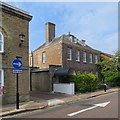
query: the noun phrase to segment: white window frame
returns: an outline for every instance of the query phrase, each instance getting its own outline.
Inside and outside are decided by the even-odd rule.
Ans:
[[[80,51],[77,50],[76,53],[76,61],[78,61],[79,63],[80,59]]]
[[[0,53],[4,52],[4,37],[1,31],[0,34],[2,39],[0,40],[1,48]]]
[[[33,64],[33,56],[30,56],[30,63],[32,67]]]
[[[85,52],[83,52],[83,62],[87,62],[87,58],[85,57],[87,57],[87,53]]]
[[[93,74],[93,71],[89,72],[92,74]]]
[[[46,61],[46,52],[43,52],[42,55],[42,63],[45,63]],[[45,56],[44,57],[44,55],[45,55]]]
[[[0,83],[1,81],[0,86],[4,86],[4,70],[2,69],[0,69],[1,73],[1,78],[0,78],[1,80]]]
[[[67,48],[67,60],[72,60],[72,49],[71,48]]]
[[[79,72],[81,71],[77,71],[77,74],[81,73]]]
[[[82,72],[85,74],[87,74],[87,71],[85,70]]]
[[[95,65],[98,61],[98,55],[95,55]]]
[[[98,72],[94,73],[97,75],[95,76],[98,76]]]
[[[92,63],[93,63],[93,56],[90,52],[89,57],[89,62]]]

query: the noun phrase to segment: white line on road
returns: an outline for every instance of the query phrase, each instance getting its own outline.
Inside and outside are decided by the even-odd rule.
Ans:
[[[102,103],[96,104],[93,105],[95,106],[88,108],[84,109],[73,113],[68,114],[69,117],[70,115],[70,117],[78,114],[86,111],[89,110],[93,109],[97,107],[103,107],[107,106],[110,102],[111,101]]]

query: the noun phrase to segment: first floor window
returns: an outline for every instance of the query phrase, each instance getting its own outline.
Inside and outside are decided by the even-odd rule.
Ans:
[[[72,52],[71,48],[67,48],[67,60],[71,60],[72,58]]]
[[[4,38],[2,33],[0,31],[0,52],[4,52]]]
[[[98,61],[98,57],[99,56],[95,55],[95,63],[99,62]]]
[[[92,63],[92,54],[89,54],[89,62]]]
[[[0,86],[4,86],[4,72],[1,68],[0,71]]]
[[[80,61],[80,52],[78,51],[76,51],[76,61]]]
[[[43,52],[42,55],[42,62],[45,63],[46,61],[46,52]]]
[[[83,52],[83,62],[86,62],[86,52]]]

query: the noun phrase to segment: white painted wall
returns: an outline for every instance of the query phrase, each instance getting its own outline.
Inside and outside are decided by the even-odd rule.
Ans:
[[[74,83],[67,83],[69,84],[65,83],[66,84],[63,83],[59,84],[61,83],[57,84],[53,84],[53,91],[56,92],[64,93],[69,94],[74,94],[75,92]]]

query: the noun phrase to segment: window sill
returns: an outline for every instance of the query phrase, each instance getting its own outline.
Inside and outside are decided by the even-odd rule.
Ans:
[[[67,59],[69,61],[73,61],[71,59]]]
[[[76,60],[76,62],[80,63],[81,62]]]

